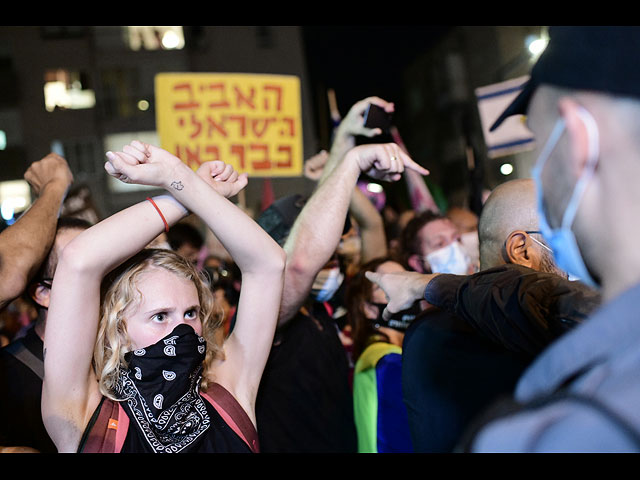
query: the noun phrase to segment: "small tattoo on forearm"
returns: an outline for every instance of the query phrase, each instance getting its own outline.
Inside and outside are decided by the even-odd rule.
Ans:
[[[184,186],[183,185],[180,181],[173,181],[170,186],[179,191],[183,190]]]

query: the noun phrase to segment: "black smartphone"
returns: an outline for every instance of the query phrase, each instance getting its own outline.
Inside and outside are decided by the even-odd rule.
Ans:
[[[387,112],[381,107],[374,104],[369,104],[365,112],[364,117],[364,126],[367,128],[380,128],[384,133],[388,133],[391,126],[392,113]]]

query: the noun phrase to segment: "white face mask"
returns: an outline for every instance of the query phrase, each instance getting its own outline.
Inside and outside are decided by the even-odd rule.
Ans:
[[[460,242],[454,241],[449,245],[433,252],[425,257],[430,266],[433,273],[448,273],[460,275],[464,275],[469,274],[470,261],[469,257],[463,250]]]
[[[339,288],[344,280],[344,276],[338,267],[333,267],[335,268],[324,269],[319,272],[314,280],[312,287],[311,294],[318,302],[325,302],[332,298],[335,293]]]

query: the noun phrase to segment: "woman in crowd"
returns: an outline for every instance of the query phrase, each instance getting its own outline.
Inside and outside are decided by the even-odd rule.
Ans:
[[[395,314],[388,322],[381,317],[388,300],[382,289],[365,278],[365,272],[370,271],[381,273],[401,272],[405,269],[397,262],[386,257],[372,260],[361,267],[359,272],[350,280],[346,295],[347,310],[353,333],[353,355],[355,363],[353,384],[354,410],[358,439],[358,451],[362,453],[411,452],[412,448],[407,413],[402,400],[401,372],[402,358],[402,345],[405,330],[420,310],[419,303],[410,309]]]
[[[281,295],[285,257],[281,248],[243,211],[227,199],[246,186],[247,178],[220,162],[204,163],[196,173],[168,151],[136,141],[115,153],[107,152],[106,172],[122,181],[159,187],[171,193],[136,204],[115,214],[80,234],[62,251],[53,283],[45,340],[45,371],[42,408],[44,424],[60,452],[88,451],[145,452],[257,452],[254,405],[256,393],[273,338]],[[229,252],[243,276],[234,332],[221,344],[216,333],[222,324],[209,288],[190,262],[171,251],[144,248],[148,243],[187,214],[189,210],[203,220]]]

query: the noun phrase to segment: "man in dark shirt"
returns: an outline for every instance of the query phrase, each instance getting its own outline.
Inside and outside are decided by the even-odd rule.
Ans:
[[[278,326],[269,358],[265,367],[256,403],[256,417],[262,452],[356,453],[357,442],[353,413],[353,401],[350,388],[348,358],[339,337],[336,323],[326,302],[339,283],[335,255],[344,229],[349,207],[358,179],[363,172],[382,180],[399,180],[404,168],[412,168],[423,174],[429,173],[416,164],[394,144],[374,144],[351,148],[354,134],[368,134],[376,129],[364,129],[362,113],[370,101],[364,100],[353,107],[338,129],[329,158],[314,193],[303,203],[297,203],[294,196],[279,200],[257,220],[274,238],[282,243],[287,256],[284,287]]]
[[[69,188],[73,181],[73,176],[65,159],[56,154],[52,153],[30,165],[23,177],[28,182],[36,199],[29,209],[21,215],[14,224],[4,229],[0,235],[0,302],[0,308],[4,308],[23,293],[28,284],[34,277],[52,246],[56,233],[56,223]],[[8,422],[3,419],[0,422],[0,448],[4,451],[23,451],[33,449],[28,443],[13,443],[12,439],[5,435],[9,428]],[[5,403],[9,395],[8,387],[4,381],[0,388],[0,413],[13,421],[20,413],[17,409]],[[27,385],[19,386],[18,391],[28,395],[33,392],[37,397],[37,419],[40,411],[38,387],[34,389]],[[26,341],[27,349],[37,354],[42,350],[33,344],[31,335]],[[24,423],[21,428],[30,427],[32,412],[21,418]],[[36,375],[27,369],[25,375]],[[7,369],[12,367],[7,363]],[[36,386],[39,380],[36,376]]]
[[[89,225],[86,221],[74,218],[61,218],[58,222],[54,244],[40,269],[25,291],[25,295],[35,303],[38,313],[36,321],[29,327],[24,336],[18,338],[0,350],[0,446],[28,447],[43,453],[56,453],[56,447],[50,439],[42,422],[41,411],[42,377],[44,372],[43,363],[43,342],[51,284],[60,252],[68,242]]]
[[[43,363],[42,340],[32,326],[24,336],[0,350],[0,446],[28,447],[42,453],[56,453],[56,448],[45,430],[40,413],[42,385]],[[13,351],[25,360],[20,359],[12,353]]]

